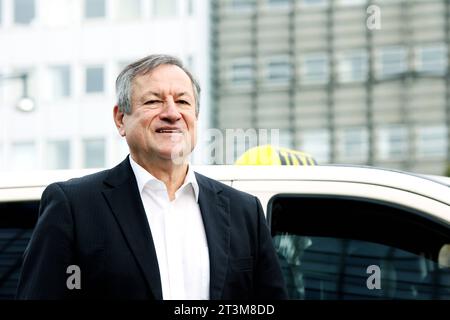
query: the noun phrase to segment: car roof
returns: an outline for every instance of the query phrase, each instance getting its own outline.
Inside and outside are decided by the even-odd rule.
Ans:
[[[388,187],[407,191],[431,198],[450,205],[450,179],[443,177],[422,175],[396,170],[365,166],[339,165],[322,165],[318,166],[221,166],[210,166],[196,168],[198,172],[220,180],[242,181],[249,180],[259,181],[276,180],[328,181],[369,184]]]
[[[396,170],[365,166],[339,165],[299,166],[245,166],[223,165],[209,165],[205,166],[193,166],[194,170],[211,178],[222,181],[259,181],[282,180],[321,181],[345,182],[370,184],[389,187],[416,193],[450,205],[450,179],[445,177],[420,175]],[[85,169],[81,170],[60,170],[25,172],[6,172],[0,173],[0,189],[39,187],[44,187],[53,182],[67,180],[71,178],[78,177],[97,172],[102,169]]]

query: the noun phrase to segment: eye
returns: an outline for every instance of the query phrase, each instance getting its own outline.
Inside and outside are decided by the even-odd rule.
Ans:
[[[163,102],[159,100],[149,100],[144,103],[146,105],[153,105]]]
[[[183,104],[190,105],[190,103],[188,101],[184,100],[178,100],[177,103]]]

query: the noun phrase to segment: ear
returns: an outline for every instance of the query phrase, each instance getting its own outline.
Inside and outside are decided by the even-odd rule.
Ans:
[[[124,114],[121,110],[120,112],[118,105],[115,105],[113,111],[113,113],[114,121],[120,135],[123,137],[126,135],[124,121],[123,123]]]

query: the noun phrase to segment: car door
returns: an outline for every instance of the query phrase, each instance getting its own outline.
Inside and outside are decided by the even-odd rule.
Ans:
[[[26,201],[8,201],[0,202],[0,300],[6,300],[13,299],[15,295],[21,267],[23,253],[28,243],[38,216],[39,204],[39,200],[28,200]]]
[[[267,216],[270,223],[272,235],[288,286],[290,299],[321,300],[388,299],[450,299],[450,223],[428,213],[398,204],[393,201],[377,200],[373,198],[325,194],[276,194],[270,199],[267,209]]]

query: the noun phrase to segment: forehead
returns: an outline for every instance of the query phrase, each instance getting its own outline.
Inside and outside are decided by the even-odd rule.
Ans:
[[[161,92],[168,93],[181,91],[189,93],[193,95],[193,85],[189,76],[179,67],[174,65],[164,64],[147,73],[136,76],[133,81],[133,90],[136,94],[145,92],[151,90],[151,91],[155,90]]]

